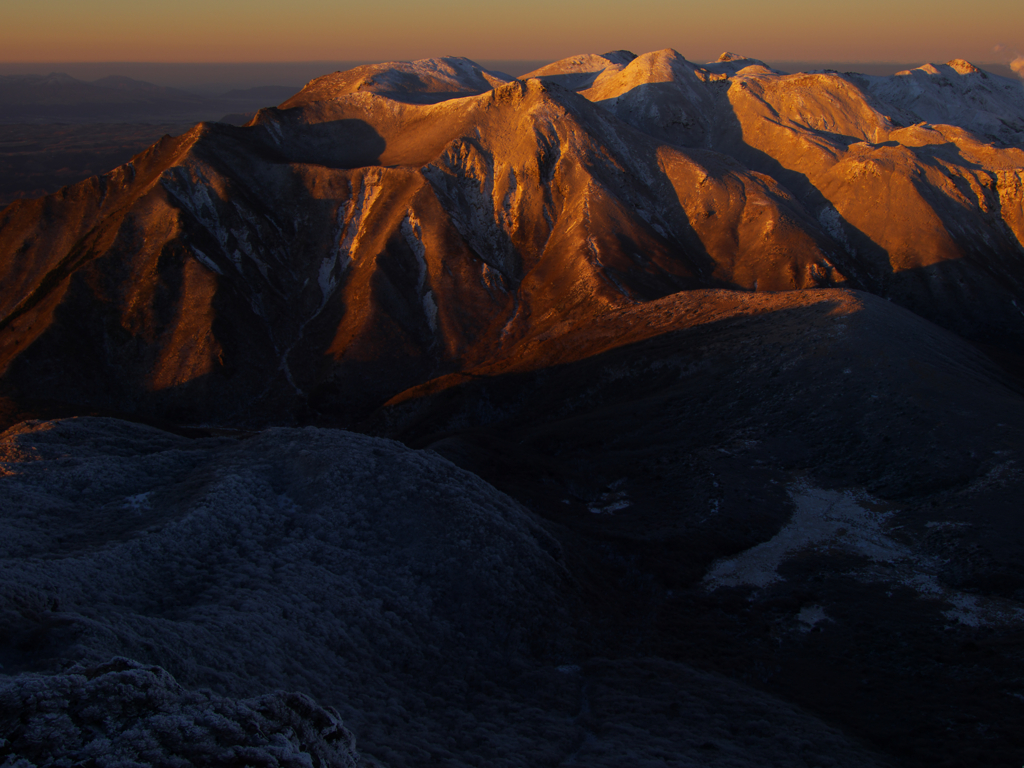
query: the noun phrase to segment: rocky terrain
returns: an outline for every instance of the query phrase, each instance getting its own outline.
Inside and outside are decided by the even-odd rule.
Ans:
[[[0,464],[1,753],[15,766],[116,757],[122,764],[411,765],[1016,765],[1024,758],[1024,537],[1019,506],[1024,418],[1024,85],[957,60],[884,77],[828,72],[786,74],[733,54],[698,65],[669,50],[638,56],[623,51],[564,59],[516,80],[459,58],[376,65],[324,76],[243,127],[210,122],[160,142],[112,172],[0,211]]]

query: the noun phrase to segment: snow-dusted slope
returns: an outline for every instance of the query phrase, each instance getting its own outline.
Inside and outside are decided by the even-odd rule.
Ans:
[[[868,92],[877,100],[893,107],[904,121],[954,125],[970,131],[983,140],[1024,148],[1024,82],[982,71],[963,59],[955,59],[941,65],[929,64],[888,77],[850,76],[854,80],[864,83]]]
[[[319,77],[309,83],[297,94],[282,104],[282,108],[289,108],[326,100],[336,99],[351,93],[360,92],[376,93],[398,100],[413,103],[434,103],[452,98],[482,93],[513,80],[506,74],[483,69],[470,60],[460,57],[441,58],[360,66],[354,69]]]
[[[22,424],[0,436],[0,602],[6,638],[23,638],[4,648],[0,716],[6,724],[18,696],[26,718],[34,707],[32,687],[59,713],[60,700],[46,680],[6,677],[21,672],[60,672],[73,662],[89,669],[121,656],[166,669],[187,689],[211,688],[221,697],[262,696],[277,690],[300,691],[338,709],[366,743],[408,748],[412,759],[418,743],[444,744],[436,721],[452,714],[431,709],[431,689],[458,701],[442,687],[474,669],[483,672],[522,666],[531,654],[556,660],[569,655],[573,635],[552,629],[567,626],[575,587],[559,555],[559,546],[519,504],[434,454],[411,451],[397,443],[333,430],[277,430],[243,439],[188,440],[147,427],[108,419]],[[234,708],[242,722],[255,720],[259,702],[205,701],[176,692],[157,671],[149,704],[133,718],[160,714],[211,720]],[[79,699],[96,694],[72,678],[63,683]],[[279,703],[267,701],[279,732],[288,728]],[[32,740],[18,741],[20,727],[3,730],[3,737],[27,749]],[[504,747],[499,736],[483,749],[495,758]],[[309,727],[325,715],[308,706]]]
[[[830,234],[837,249],[845,254],[837,268],[853,282],[969,335],[995,337],[1011,329],[1019,338],[1023,330],[1017,306],[1024,303],[1021,263],[1024,258],[1024,146],[1013,138],[1024,121],[1024,85],[983,73],[962,62],[887,78],[871,78],[827,72],[787,75],[731,54],[710,65],[695,65],[670,49],[641,56],[581,93],[625,122],[661,140],[686,146],[701,146],[730,155],[754,170],[771,176],[797,197]]]
[[[570,57],[550,64],[521,76],[522,80],[537,78],[545,82],[555,83],[571,90],[580,91],[592,87],[596,81],[612,76],[621,70],[637,57],[629,51],[616,51],[601,55],[589,54]]]
[[[75,665],[62,674],[0,675],[0,746],[7,764],[21,767],[100,763],[128,766],[149,765],[230,765],[240,761],[269,768],[377,768],[377,762],[363,759],[355,749],[353,737],[335,712],[300,694],[272,693],[244,700],[184,688],[164,669],[116,657],[100,665]]]

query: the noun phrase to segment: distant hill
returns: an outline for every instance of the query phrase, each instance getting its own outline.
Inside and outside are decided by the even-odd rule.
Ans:
[[[0,75],[0,124],[33,123],[105,123],[128,122],[132,123],[215,120],[221,115],[231,112],[250,112],[280,102],[295,92],[297,88],[270,86],[230,91],[220,96],[205,96],[120,76],[108,76],[89,83],[62,73],[57,72],[46,75]]]

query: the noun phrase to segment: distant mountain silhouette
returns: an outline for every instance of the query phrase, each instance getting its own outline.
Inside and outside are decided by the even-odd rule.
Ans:
[[[0,76],[0,123],[92,123],[194,121],[214,119],[220,115],[235,111],[251,111],[286,98],[294,93],[294,88],[271,86],[231,91],[219,96],[203,96],[122,76],[108,76],[89,83],[62,73],[52,73],[48,75],[14,75]]]

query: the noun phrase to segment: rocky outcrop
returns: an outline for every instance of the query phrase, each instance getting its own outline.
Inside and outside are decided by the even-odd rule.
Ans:
[[[165,670],[120,658],[98,666],[77,666],[62,675],[27,675],[0,680],[0,752],[7,764],[23,768],[92,761],[115,762],[121,765],[180,765],[209,766],[241,764],[286,768],[302,768],[311,764],[331,768],[375,767],[376,763],[359,758],[354,739],[335,712],[323,708],[303,694],[268,694],[248,700],[234,700],[205,691],[184,690]]]

